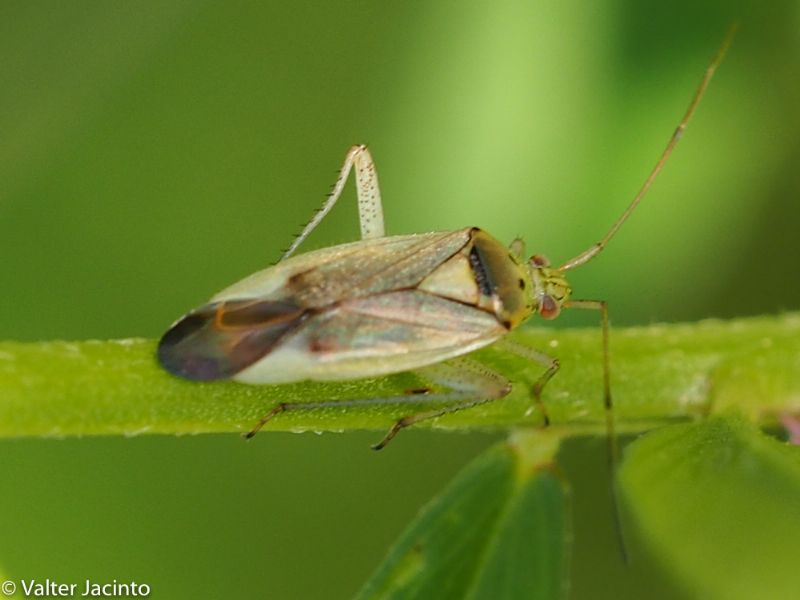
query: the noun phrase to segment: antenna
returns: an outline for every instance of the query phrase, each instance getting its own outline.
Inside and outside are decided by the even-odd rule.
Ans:
[[[566,271],[586,263],[602,251],[646,195],[655,180],[660,173],[675,147],[680,140],[689,122],[693,116],[707,88],[712,77],[727,51],[738,28],[738,23],[734,23],[729,29],[721,45],[707,68],[690,104],[683,118],[673,134],[658,161],[631,203],[613,225],[602,239],[559,267],[559,271]]]

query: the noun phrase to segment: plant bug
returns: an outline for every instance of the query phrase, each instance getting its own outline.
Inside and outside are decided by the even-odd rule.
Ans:
[[[523,240],[514,240],[509,248],[476,226],[455,231],[386,236],[376,169],[369,150],[363,144],[351,147],[328,199],[274,266],[247,277],[215,295],[208,303],[180,318],[161,338],[157,352],[159,362],[169,373],[195,381],[229,379],[250,384],[275,384],[306,380],[346,380],[416,370],[424,379],[445,387],[447,391],[426,393],[425,400],[437,408],[401,417],[374,448],[383,448],[401,429],[421,421],[503,398],[512,387],[504,376],[462,356],[493,343],[541,365],[544,370],[530,391],[546,425],[549,421],[541,397],[543,388],[559,369],[558,360],[534,349],[503,341],[504,336],[534,314],[554,320],[565,307],[600,311],[602,329],[604,403],[609,433],[613,433],[610,381],[608,304],[602,300],[575,300],[565,273],[590,261],[602,251],[645,196],[683,134],[732,39],[733,27],[707,68],[685,114],[637,195],[600,240],[556,269],[540,254],[525,260]],[[361,240],[293,256],[296,250],[336,204],[351,171],[355,170]],[[420,397],[412,392],[404,396],[277,404],[246,435],[251,438],[271,419],[285,411],[349,405],[401,404]]]

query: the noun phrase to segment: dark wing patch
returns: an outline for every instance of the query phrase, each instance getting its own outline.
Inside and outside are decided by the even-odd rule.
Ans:
[[[269,301],[248,299],[210,303],[189,313],[172,326],[160,340],[157,353],[160,364],[172,374],[188,379],[202,381],[229,378],[261,359],[275,348],[285,334],[295,329],[305,318],[305,310],[290,302],[284,301]]]

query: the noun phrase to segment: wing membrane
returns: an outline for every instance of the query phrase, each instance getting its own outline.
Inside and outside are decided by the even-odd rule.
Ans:
[[[213,380],[231,377],[262,358],[274,348],[285,335],[297,327],[305,318],[304,310],[289,302],[259,301],[245,300],[211,303],[193,311],[174,324],[160,340],[158,348],[158,357],[162,365],[173,374],[193,380]]]

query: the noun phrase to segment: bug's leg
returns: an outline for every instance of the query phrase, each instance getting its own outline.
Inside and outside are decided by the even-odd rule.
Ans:
[[[357,192],[360,226],[362,239],[367,239],[385,236],[382,204],[375,165],[370,153],[365,145],[354,145],[349,150],[335,182],[323,205],[295,238],[289,247],[281,257],[281,261],[292,255],[300,245],[320,223],[335,205],[341,195],[351,169],[355,167],[355,180]]]
[[[608,302],[599,300],[571,300],[566,303],[565,307],[600,311],[602,328],[603,379],[604,395],[604,404],[608,444],[608,455],[609,471],[613,475],[619,463],[619,445],[615,433],[614,423],[613,404],[610,388],[609,321]],[[610,480],[611,496],[614,507],[614,516],[618,541],[623,559],[627,563],[627,551],[625,541],[622,533],[620,507],[616,495],[612,476]]]
[[[440,400],[446,400],[446,404],[440,408],[409,415],[398,419],[381,441],[371,447],[375,450],[381,450],[403,429],[421,421],[436,418],[446,414],[470,408],[505,397],[511,390],[511,383],[500,374],[474,361],[462,358],[426,367],[417,371],[422,377],[449,388],[454,392],[438,395]],[[425,395],[426,401],[435,401],[435,394]]]
[[[265,425],[276,416],[287,411],[364,406],[411,403],[440,404],[440,408],[406,416],[398,420],[380,443],[372,448],[381,449],[402,429],[414,423],[478,405],[504,397],[511,389],[511,384],[502,376],[468,359],[458,359],[416,370],[418,374],[425,379],[449,388],[448,391],[420,394],[415,390],[411,390],[407,395],[346,400],[335,400],[311,402],[283,403],[277,405],[262,417],[253,429],[244,436],[250,439]]]
[[[531,394],[533,398],[535,406],[539,409],[542,415],[544,428],[550,425],[550,420],[547,408],[541,398],[544,387],[560,369],[560,363],[558,359],[538,350],[511,341],[507,339],[502,339],[495,342],[494,347],[502,349],[543,366],[546,370],[534,383],[531,387]]]
[[[613,403],[610,388],[609,330],[609,320],[608,305],[607,301],[591,300],[570,300],[565,304],[565,308],[574,308],[600,311],[601,316],[602,334],[603,385],[604,404],[607,432],[609,440],[609,456],[612,466],[617,464],[619,455],[617,442],[614,432]]]

